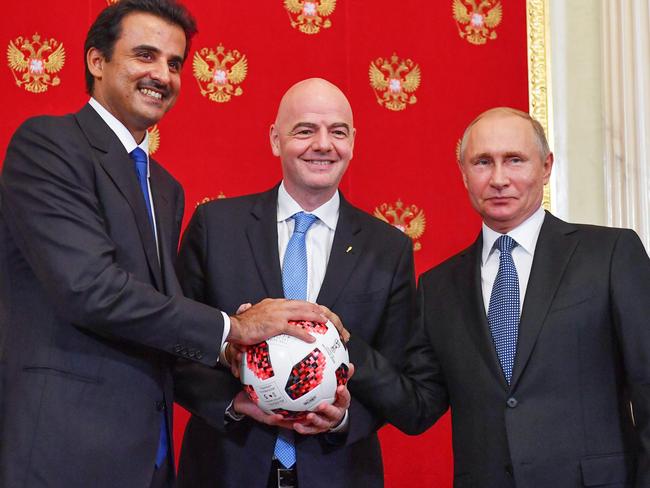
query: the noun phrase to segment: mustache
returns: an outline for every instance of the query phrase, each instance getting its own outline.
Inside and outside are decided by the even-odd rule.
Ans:
[[[138,89],[151,89],[157,91],[161,93],[163,97],[169,96],[170,90],[167,86],[160,82],[152,79],[150,80],[141,81],[138,85]]]

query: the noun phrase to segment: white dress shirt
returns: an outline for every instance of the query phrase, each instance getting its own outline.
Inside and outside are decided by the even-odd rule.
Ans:
[[[339,214],[340,199],[338,191],[325,203],[311,212],[304,211],[300,206],[287,192],[282,182],[278,191],[277,221],[279,258],[281,268],[286,248],[293,232],[295,223],[292,217],[295,213],[303,211],[318,217],[307,231],[305,238],[308,268],[307,300],[315,304],[326,272]]]
[[[154,235],[158,259],[160,259],[157,229],[156,223],[154,203],[152,197],[149,166],[149,153],[148,140],[149,136],[147,131],[145,131],[145,136],[142,142],[138,144],[128,129],[113,115],[95,99],[91,97],[88,103],[92,107],[115,134],[123,145],[127,153],[133,151],[136,147],[140,147],[144,151],[147,156],[147,174],[148,198],[151,206]],[[221,312],[224,320],[224,328],[222,338],[222,346],[229,333],[230,329],[230,320],[227,314]],[[134,168],[134,178],[137,178],[137,174]]]
[[[319,207],[309,212],[305,211],[287,192],[283,181],[278,190],[277,222],[279,259],[281,268],[289,240],[294,230],[295,222],[292,217],[295,213],[303,211],[318,217],[309,228],[305,236],[308,270],[307,300],[315,304],[325,275],[339,216],[340,200],[338,189],[329,200]],[[340,432],[346,430],[348,425],[348,412],[347,409],[341,422],[329,432]]]
[[[522,309],[532,265],[535,249],[545,214],[541,206],[536,212],[514,229],[507,233],[512,238],[519,244],[511,251],[519,280],[520,314]],[[502,234],[493,230],[483,223],[482,230],[483,244],[481,266],[481,279],[483,300],[486,313],[487,315],[492,290],[499,266],[500,251],[494,247],[494,243]]]

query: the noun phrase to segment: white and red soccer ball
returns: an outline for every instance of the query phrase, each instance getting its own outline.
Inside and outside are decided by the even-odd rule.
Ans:
[[[317,339],[314,343],[308,343],[288,335],[278,335],[256,345],[248,346],[242,358],[241,381],[249,397],[263,410],[268,413],[280,413],[287,418],[296,419],[303,417],[322,402],[333,403],[335,399],[337,386],[347,382],[349,366],[348,352],[335,327],[331,322],[324,323],[307,321],[299,321],[292,324],[305,328]]]

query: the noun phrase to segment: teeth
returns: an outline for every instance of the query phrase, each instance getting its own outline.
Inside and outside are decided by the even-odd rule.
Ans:
[[[332,163],[332,161],[330,161],[324,160],[326,161],[320,160],[307,160],[307,162],[311,164],[324,166]]]
[[[162,94],[159,93],[149,89],[143,88],[144,89],[140,89],[140,92],[150,97],[155,98],[159,100],[162,99]]]

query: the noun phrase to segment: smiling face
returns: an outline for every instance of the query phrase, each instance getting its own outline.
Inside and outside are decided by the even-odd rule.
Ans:
[[[133,135],[137,142],[141,141],[147,128],[157,123],[174,104],[178,95],[181,83],[180,76],[186,40],[184,32],[182,28],[152,14],[140,12],[133,12],[124,17],[121,24],[121,34],[115,43],[111,60],[107,60],[97,48],[90,48],[87,53],[88,68],[95,79],[92,96],[125,125]]]
[[[543,195],[543,186],[548,182],[553,162],[552,152],[544,158],[531,122],[525,118],[505,110],[494,110],[486,113],[470,129],[460,165],[464,183],[469,195],[472,205],[490,228],[500,233],[506,233],[521,224],[541,206]]]
[[[270,137],[273,154],[281,159],[284,183],[288,193],[306,210],[312,210],[329,200],[336,191],[352,157],[355,133],[351,107],[342,92],[335,86],[325,80],[317,79],[309,79],[295,85],[287,91],[280,104],[276,120],[270,130]]]

